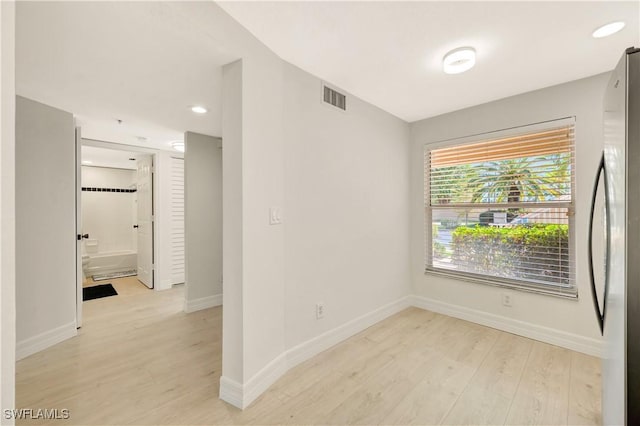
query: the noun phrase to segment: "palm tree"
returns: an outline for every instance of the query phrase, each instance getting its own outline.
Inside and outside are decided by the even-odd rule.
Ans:
[[[465,202],[469,200],[465,197],[468,193],[467,188],[470,181],[477,177],[476,169],[470,164],[447,166],[432,169],[430,186],[431,190],[431,200],[432,204],[448,204],[458,202]]]
[[[561,195],[564,191],[565,178],[568,169],[569,157],[562,155],[555,155],[554,158],[540,157],[529,157],[492,161],[484,163],[478,169],[477,175],[468,181],[471,198],[471,202],[516,203],[524,201],[542,201]],[[557,167],[543,167],[544,163],[557,165]]]

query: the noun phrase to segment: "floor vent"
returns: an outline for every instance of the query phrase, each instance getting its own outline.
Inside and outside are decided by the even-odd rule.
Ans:
[[[331,88],[325,85],[323,87],[323,100],[327,103],[342,110],[346,111],[346,95],[342,94]]]

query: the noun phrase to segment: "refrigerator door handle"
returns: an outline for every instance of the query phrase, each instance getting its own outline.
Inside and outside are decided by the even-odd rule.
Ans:
[[[605,175],[605,159],[603,151],[597,172],[592,194],[592,198],[589,221],[588,240],[588,259],[592,297],[595,310],[601,334],[604,332],[604,312],[600,312],[599,303],[595,282],[593,258],[593,225],[597,193],[600,180],[602,175]],[[605,304],[606,302],[606,278],[605,276]],[[607,259],[608,257],[608,246],[607,248]],[[606,175],[605,177],[605,185],[606,183]]]

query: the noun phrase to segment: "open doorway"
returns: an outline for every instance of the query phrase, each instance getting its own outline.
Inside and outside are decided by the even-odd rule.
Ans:
[[[77,169],[77,256],[78,260],[77,283],[78,300],[77,315],[78,326],[82,326],[83,306],[87,301],[119,295],[140,295],[151,289],[166,289],[185,283],[184,186],[184,160],[181,153],[171,153],[163,165],[169,170],[162,170],[169,178],[161,179],[156,167],[161,153],[136,147],[79,139]],[[168,248],[159,247],[157,243],[164,237],[172,242]],[[184,301],[184,289],[175,296]],[[159,284],[162,278],[165,285]]]
[[[81,200],[80,204],[82,261],[86,287],[89,280],[96,282],[131,276],[136,276],[138,280],[148,288],[153,288],[153,241],[152,222],[153,196],[151,188],[153,157],[147,154],[86,146],[82,146],[81,165]]]

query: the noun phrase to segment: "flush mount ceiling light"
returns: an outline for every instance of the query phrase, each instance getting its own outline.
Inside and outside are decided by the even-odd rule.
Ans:
[[[185,152],[185,145],[183,141],[175,141],[171,142],[171,147],[176,150],[180,152]]]
[[[199,114],[203,114],[207,113],[208,110],[205,107],[196,105],[191,107],[192,112]]]
[[[443,59],[443,71],[448,74],[458,74],[469,70],[475,65],[476,57],[475,49],[471,47],[461,47],[448,52]]]
[[[624,28],[625,23],[621,21],[616,21],[618,22],[613,22],[602,26],[596,29],[591,35],[595,38],[601,38],[609,36],[618,32]]]
[[[93,162],[89,160],[84,160],[83,159],[82,164],[86,164],[88,165],[93,164]]]

